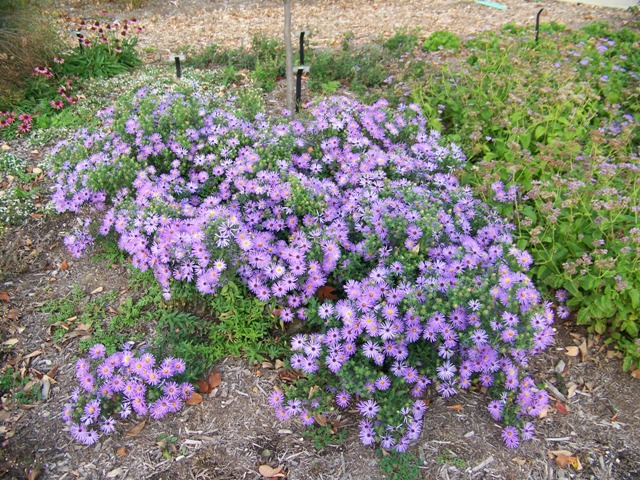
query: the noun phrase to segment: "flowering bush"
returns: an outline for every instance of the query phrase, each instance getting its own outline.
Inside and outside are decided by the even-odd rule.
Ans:
[[[89,220],[65,241],[73,255],[81,255],[96,235],[114,234],[137,268],[153,271],[169,300],[172,281],[194,281],[202,294],[215,294],[228,278],[239,277],[260,300],[275,300],[281,321],[305,320],[311,332],[293,336],[290,366],[301,373],[298,381],[284,392],[276,391],[269,399],[280,419],[298,416],[307,426],[338,408],[356,408],[362,416],[360,436],[365,445],[379,441],[383,447],[403,451],[419,434],[427,404],[422,400],[430,384],[446,398],[462,390],[484,388],[495,397],[489,408],[493,417],[514,425],[523,425],[525,416],[536,416],[547,406],[547,395],[524,373],[530,356],[551,344],[553,315],[525,274],[533,260],[513,245],[510,226],[459,184],[453,172],[464,163],[464,154],[454,145],[443,145],[437,132],[425,129],[426,121],[415,104],[390,110],[384,100],[368,107],[341,97],[313,107],[310,120],[269,123],[262,113],[247,121],[198,90],[187,86],[162,96],[143,88],[117,108],[100,111],[105,127],[95,132],[79,131],[74,142],[59,145],[53,159],[56,192],[53,197],[57,210],[79,212],[88,207],[100,212],[96,223]],[[506,446],[517,446],[520,436],[516,427],[505,431]],[[533,436],[532,425],[526,424],[520,438]]]
[[[112,434],[115,430],[117,417],[125,419],[133,412],[141,416],[149,415],[156,420],[182,409],[183,402],[193,394],[194,390],[190,383],[177,383],[170,378],[185,371],[185,363],[181,359],[165,358],[160,365],[156,365],[156,360],[152,354],[145,353],[138,357],[130,350],[122,350],[107,357],[105,346],[96,343],[89,351],[89,359],[79,359],[76,364],[76,377],[80,385],[73,392],[71,398],[72,402],[64,406],[62,419],[69,424],[72,437],[76,440],[89,446],[98,441],[100,434]]]

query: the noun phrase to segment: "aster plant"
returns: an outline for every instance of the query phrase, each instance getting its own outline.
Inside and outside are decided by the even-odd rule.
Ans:
[[[117,419],[126,419],[133,413],[142,416],[150,415],[153,419],[160,419],[181,409],[184,401],[193,394],[195,388],[189,383],[177,383],[172,379],[185,371],[185,361],[167,356],[159,365],[152,354],[146,352],[137,357],[132,350],[123,350],[107,356],[105,347],[101,344],[96,344],[90,348],[88,359],[82,358],[77,361],[75,367],[76,378],[80,386],[74,389],[71,395],[71,402],[64,405],[62,419],[69,425],[70,433],[75,440],[86,445],[91,445],[97,442],[102,434],[112,434],[116,429]]]
[[[514,245],[511,226],[459,184],[455,174],[466,158],[454,144],[444,144],[438,132],[427,130],[427,123],[416,104],[390,109],[383,99],[369,107],[341,97],[314,106],[307,121],[269,120],[262,113],[249,120],[188,83],[162,95],[143,88],[117,108],[100,111],[105,127],[96,132],[78,131],[74,142],[58,145],[53,160],[56,189],[53,200],[58,211],[99,211],[64,242],[73,255],[81,255],[97,235],[114,235],[139,270],[152,270],[170,300],[172,282],[194,282],[202,294],[215,294],[228,278],[240,278],[256,297],[274,306],[283,323],[304,319],[309,330],[293,337],[289,366],[300,373],[298,381],[269,397],[279,419],[298,418],[307,426],[342,409],[356,409],[362,417],[359,434],[362,442],[401,452],[420,436],[430,388],[446,398],[468,389],[486,389],[494,399],[488,412],[510,426],[502,435],[509,448],[534,434],[526,416],[535,417],[547,406],[547,396],[525,372],[530,356],[543,350],[553,341],[553,313],[526,275],[532,258]],[[335,289],[336,295],[316,295],[327,284]]]

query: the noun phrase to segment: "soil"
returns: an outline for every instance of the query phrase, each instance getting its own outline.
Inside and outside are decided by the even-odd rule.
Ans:
[[[349,432],[345,441],[316,450],[311,440],[302,438],[301,424],[277,422],[266,399],[279,374],[273,366],[230,357],[213,366],[222,375],[222,383],[200,403],[162,421],[149,420],[139,435],[126,435],[134,421],[120,427],[117,433],[90,447],[76,445],[60,418],[62,406],[69,397],[80,335],[54,342],[47,315],[37,309],[45,300],[67,297],[73,286],[80,286],[87,302],[98,288],[127,295],[127,269],[90,260],[92,255],[73,260],[62,246],[62,237],[77,221],[72,215],[44,216],[9,230],[0,243],[0,291],[9,295],[0,299],[0,366],[19,369],[45,396],[31,405],[15,402],[9,394],[2,398],[0,413],[0,474],[2,478],[57,479],[261,479],[260,465],[282,466],[289,480],[366,480],[382,477],[377,450],[360,445],[357,435],[357,418],[347,415],[340,423]],[[530,366],[535,378],[550,385],[553,406],[536,422],[536,437],[513,451],[503,448],[499,428],[485,410],[486,398],[478,392],[446,399],[430,397],[423,435],[411,451],[419,458],[423,478],[456,479],[640,479],[640,445],[636,437],[640,431],[640,380],[622,372],[620,359],[601,342],[569,322],[557,324],[556,344]],[[555,20],[573,27],[594,19],[620,24],[630,20],[629,12],[556,2],[532,3],[515,0],[502,0],[509,10],[495,10],[467,1],[431,0],[347,1],[305,1],[294,2],[294,28],[311,28],[314,43],[325,47],[336,42],[349,30],[362,42],[403,27],[422,27],[425,34],[444,28],[462,35],[497,27],[506,22],[531,23],[538,9],[545,7],[545,21]],[[282,13],[280,0],[147,0],[141,10],[123,11],[108,3],[109,19],[136,16],[147,28],[140,41],[149,61],[160,61],[164,54],[188,44],[196,49],[214,42],[225,45],[247,44],[256,31],[279,36]],[[103,7],[85,2],[59,1],[54,8],[77,18],[94,18]],[[47,148],[34,153],[28,143],[16,141],[7,146],[37,165]],[[579,465],[562,465],[562,452],[579,460]],[[172,444],[158,440],[162,433],[177,438]],[[583,350],[573,357],[565,347],[581,346]]]

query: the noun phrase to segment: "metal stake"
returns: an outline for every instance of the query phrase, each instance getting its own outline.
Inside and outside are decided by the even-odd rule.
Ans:
[[[301,100],[302,76],[305,69],[301,67],[304,65],[304,40],[305,30],[299,32],[299,40],[300,62],[300,66],[297,70],[296,75],[296,94],[295,109],[296,113],[300,113],[299,112]]]
[[[536,44],[538,44],[539,32],[540,16],[544,8],[541,8],[538,12],[536,18],[536,33],[535,40]]]
[[[180,78],[181,76],[181,71],[180,58],[179,56],[175,56],[174,59],[175,60],[176,72],[177,78]]]

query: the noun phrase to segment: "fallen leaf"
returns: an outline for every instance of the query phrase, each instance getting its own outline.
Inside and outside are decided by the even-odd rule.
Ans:
[[[123,470],[121,467],[119,467],[107,473],[106,476],[108,478],[114,478],[122,474]]]
[[[60,264],[60,270],[64,271],[68,270],[69,266],[68,262],[66,260],[62,260],[64,261]]]
[[[640,379],[640,368],[631,372],[631,375],[633,378]]]
[[[147,421],[146,418],[126,432],[127,437],[128,436],[138,436],[141,432],[145,426]]]
[[[333,293],[335,290],[335,288],[327,285],[321,287],[317,289],[316,295],[320,301],[322,301],[326,299],[333,300],[337,300],[337,296]]]
[[[451,409],[456,411],[459,412],[463,409],[463,406],[459,404],[457,404],[455,405],[447,406],[447,409]]]
[[[0,301],[6,302],[10,302],[10,298],[9,294],[5,291],[0,291]]]
[[[520,466],[522,466],[526,463],[526,459],[521,457],[514,457],[512,460],[512,461]]]
[[[20,315],[20,311],[17,309],[10,309],[6,316],[10,320],[16,320]]]
[[[566,468],[569,466],[573,467],[576,471],[582,470],[582,467],[578,458],[578,457],[561,454],[561,455],[556,456],[555,461],[558,466],[562,468]]]
[[[44,353],[44,350],[40,349],[40,350],[33,351],[33,352],[27,355],[23,358],[25,360],[36,357]]]
[[[0,148],[4,151],[12,150],[11,149],[11,147],[7,144],[5,143],[4,142]]]
[[[556,410],[557,410],[562,414],[566,415],[568,413],[568,409],[567,408],[564,404],[559,401],[557,401],[555,405]]]
[[[278,466],[276,469],[268,465],[261,465],[259,468],[259,472],[263,477],[270,478],[285,478],[286,474],[283,472],[284,468],[283,466]]]
[[[94,295],[100,293],[104,290],[104,287],[99,287],[95,289],[91,292],[91,295]]]
[[[275,362],[275,369],[281,369],[285,367],[285,363],[278,359],[276,359]],[[640,373],[640,370],[637,371]]]
[[[293,383],[301,378],[303,378],[303,375],[298,372],[294,370],[284,370],[280,372],[279,372],[278,376],[281,381],[285,383]]]
[[[570,347],[565,347],[566,351],[565,354],[568,356],[574,357],[579,355],[580,351],[579,347],[575,346],[568,346]]]
[[[203,394],[207,394],[211,392],[211,388],[207,380],[201,379],[200,379],[196,381],[197,388],[198,386],[198,391]]]
[[[322,416],[324,415],[317,414],[313,416],[315,420],[321,427],[325,427],[327,424],[328,423],[326,417]]]
[[[59,368],[59,365],[55,365],[48,371],[46,375],[53,380],[56,376],[58,372]]]
[[[16,338],[13,338],[9,339],[4,342],[3,343],[4,346],[12,346],[16,345],[19,341],[20,340]]]
[[[42,218],[43,216],[43,214],[37,213],[33,213],[29,216],[34,219]]]
[[[585,362],[585,359],[586,361],[588,351],[587,350],[587,344],[586,340],[583,340],[583,341],[579,347],[578,346],[579,349],[581,358],[581,362]]]
[[[126,448],[124,447],[119,447],[116,451],[116,453],[120,456],[128,456],[128,452]]]
[[[221,377],[220,373],[216,370],[214,370],[209,376],[207,380],[208,384],[210,388],[210,391],[220,385],[221,381]]]
[[[194,406],[200,404],[203,400],[203,396],[198,393],[193,393],[189,398],[185,400],[186,405]]]

